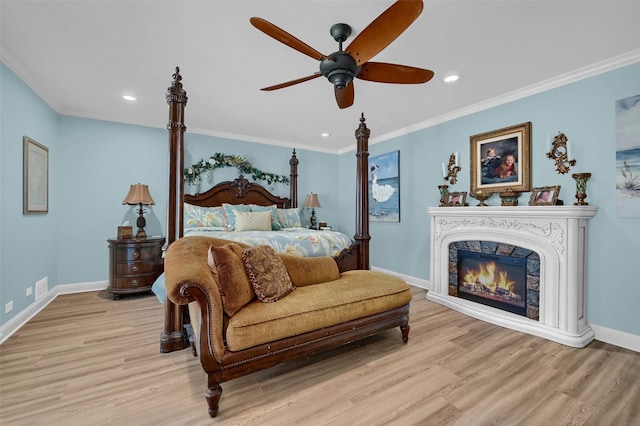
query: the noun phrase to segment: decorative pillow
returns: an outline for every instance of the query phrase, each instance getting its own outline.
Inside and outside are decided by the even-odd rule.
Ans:
[[[297,287],[328,282],[339,279],[340,273],[338,266],[334,258],[329,256],[311,257],[303,257],[290,255],[279,253],[278,255],[283,262],[291,280],[293,285]]]
[[[248,205],[238,204],[240,205],[235,205],[224,203],[223,202],[222,206],[225,212],[228,226],[228,231],[234,231],[236,222],[235,213],[239,211],[242,212],[246,212],[250,211],[250,207]]]
[[[184,202],[184,228],[222,228],[227,229],[227,221],[225,212],[223,207],[203,207],[195,206]]]
[[[235,231],[249,231],[253,230],[262,231],[271,231],[271,225],[272,219],[271,212],[267,211],[257,212],[243,212],[237,211],[235,214],[236,220]]]
[[[223,304],[223,308],[226,314],[231,317],[240,309],[256,297],[246,272],[241,258],[238,254],[242,249],[237,243],[229,243],[222,246],[211,246],[209,250],[208,259],[209,267],[216,281]]]
[[[273,248],[269,246],[258,246],[243,250],[242,260],[256,295],[261,302],[274,302],[286,296],[295,289],[288,274],[284,264]]]
[[[261,206],[253,204],[249,204],[250,208],[252,212],[270,211],[272,213],[271,230],[278,231],[282,229],[282,227],[278,219],[277,214],[277,205],[265,206]]]
[[[298,208],[292,208],[288,209],[277,209],[277,216],[280,223],[283,228],[298,228],[302,227],[300,217],[300,212]]]

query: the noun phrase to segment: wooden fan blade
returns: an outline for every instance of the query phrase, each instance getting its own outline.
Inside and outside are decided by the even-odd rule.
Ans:
[[[255,17],[251,17],[250,21],[252,25],[269,36],[298,51],[319,61],[326,59],[326,55],[319,52],[285,31],[273,24],[261,18]]]
[[[399,0],[391,6],[366,27],[350,44],[345,51],[353,57],[358,65],[362,65],[381,51],[399,36],[410,25],[415,21],[422,11],[424,2],[420,1]]]
[[[291,86],[300,83],[320,77],[322,75],[319,71],[309,76],[304,77],[294,80],[279,84],[263,88],[260,90],[266,91],[270,91],[279,89]]]
[[[334,87],[334,90],[337,103],[340,109],[348,108],[353,105],[354,99],[354,85],[352,81],[343,89],[338,89]]]
[[[360,72],[356,77],[363,80],[386,83],[409,84],[417,84],[424,83],[430,80],[434,75],[434,71],[409,66],[386,63],[372,62],[367,62],[362,67]]]

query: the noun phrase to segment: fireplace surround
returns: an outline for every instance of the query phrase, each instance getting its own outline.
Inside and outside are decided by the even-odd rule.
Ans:
[[[587,221],[596,214],[596,208],[592,206],[490,206],[486,207],[434,207],[428,209],[431,225],[431,279],[427,298],[473,317],[498,325],[549,339],[572,347],[583,347],[593,340],[594,332],[586,321],[585,314],[587,243]],[[493,243],[515,246],[534,253],[539,258],[538,307],[538,319],[530,318],[450,294],[452,260],[450,256],[462,243]]]

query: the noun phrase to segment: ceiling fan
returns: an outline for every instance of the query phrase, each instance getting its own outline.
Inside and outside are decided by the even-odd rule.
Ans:
[[[354,101],[354,78],[383,83],[418,84],[428,82],[434,75],[433,71],[409,66],[368,61],[390,44],[415,21],[422,11],[423,1],[398,0],[365,28],[350,44],[343,52],[342,44],[351,34],[351,28],[348,24],[340,23],[333,25],[330,30],[330,34],[339,44],[339,50],[326,56],[275,25],[261,18],[253,17],[249,20],[253,26],[278,41],[320,62],[320,70],[311,75],[261,89],[265,91],[271,91],[287,87],[324,76],[333,84],[337,103],[340,109],[350,107]]]

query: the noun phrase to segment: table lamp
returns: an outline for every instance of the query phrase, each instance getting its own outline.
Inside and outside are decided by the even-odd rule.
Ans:
[[[149,192],[148,187],[149,186],[138,183],[139,184],[132,184],[128,193],[122,203],[124,205],[139,205],[138,216],[136,223],[138,227],[136,238],[142,239],[146,239],[146,232],[143,230],[146,225],[146,221],[143,215],[143,210],[142,205],[156,205]]]
[[[311,194],[307,194],[303,207],[304,208],[311,208],[312,212],[310,220],[310,225],[312,229],[317,229],[317,222],[315,214],[315,208],[320,208],[321,206],[319,202],[317,194],[313,193],[309,193]]]

